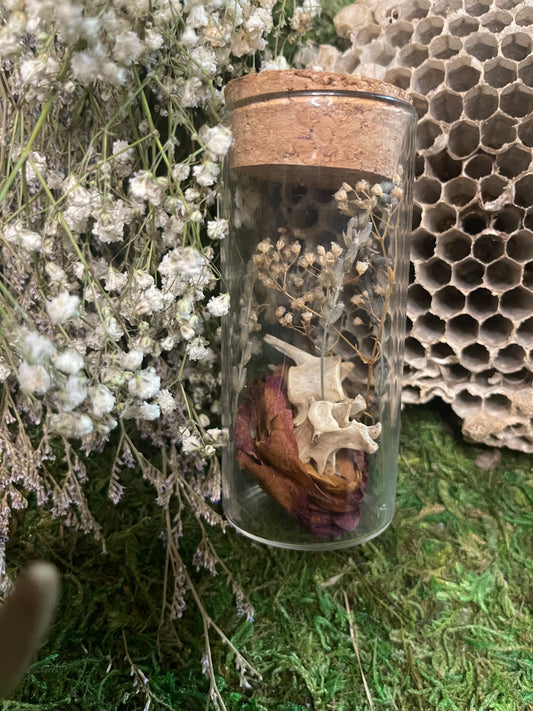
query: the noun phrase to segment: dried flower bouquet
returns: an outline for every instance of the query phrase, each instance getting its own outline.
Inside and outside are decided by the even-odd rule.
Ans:
[[[228,226],[218,212],[221,166],[232,136],[220,119],[224,82],[262,64],[263,68],[286,68],[285,58],[268,46],[302,37],[321,11],[317,0],[304,0],[302,6],[274,0],[186,0],[7,0],[0,5],[0,385],[0,595],[9,591],[14,567],[5,561],[14,513],[26,509],[30,501],[72,527],[92,534],[106,549],[100,525],[87,502],[85,457],[105,451],[107,495],[115,505],[123,498],[127,468],[137,472],[154,486],[154,509],[160,514],[168,561],[161,620],[174,621],[182,615],[191,594],[201,610],[206,630],[205,670],[211,682],[210,697],[225,708],[210,663],[209,633],[216,628],[195,591],[180,545],[183,534],[181,513],[188,507],[195,515],[202,538],[191,564],[213,574],[222,569],[234,591],[238,612],[251,620],[253,608],[210,544],[207,525],[226,523],[211,504],[221,497],[217,452],[221,444],[218,346],[219,319],[229,310],[229,295],[218,290],[217,252]],[[146,678],[136,690],[150,696]],[[237,653],[242,675],[250,669]]]

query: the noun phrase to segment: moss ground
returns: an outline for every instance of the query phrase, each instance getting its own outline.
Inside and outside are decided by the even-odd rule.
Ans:
[[[262,547],[231,532],[211,531],[212,539],[226,564],[251,597],[257,613],[253,624],[237,617],[232,592],[223,577],[197,572],[194,581],[212,617],[261,674],[262,681],[250,679],[251,689],[241,688],[232,651],[212,635],[213,667],[228,711],[380,710],[533,711],[533,469],[530,456],[504,450],[498,463],[493,450],[464,443],[448,409],[432,407],[406,408],[403,419],[397,511],[392,525],[381,537],[362,546],[338,552],[302,553]],[[154,510],[151,491],[133,477],[127,497],[117,509],[104,501],[96,461],[92,481],[94,505],[105,522],[108,554],[101,555],[99,546],[30,510],[20,522],[10,542],[10,556],[17,566],[36,556],[52,559],[63,574],[63,600],[50,638],[12,700],[0,704],[1,711],[92,709],[100,711],[145,709],[149,697],[151,710],[205,710],[209,683],[202,671],[202,620],[192,600],[183,618],[174,627],[159,626],[165,556],[158,535],[162,522]],[[186,528],[184,556],[192,555],[199,535],[191,521]],[[149,695],[130,670],[126,655],[149,680]]]

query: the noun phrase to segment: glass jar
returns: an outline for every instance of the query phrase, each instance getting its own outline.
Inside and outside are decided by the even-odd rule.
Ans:
[[[232,303],[223,325],[222,350],[223,425],[229,440],[223,456],[223,503],[226,516],[238,530],[257,541],[292,549],[319,550],[346,547],[372,539],[388,526],[394,513],[400,417],[400,401],[405,329],[416,112],[401,90],[383,82],[330,73],[293,70],[263,72],[231,81],[226,88],[227,109],[234,139],[226,163],[224,203],[230,231],[222,246],[222,278]]]

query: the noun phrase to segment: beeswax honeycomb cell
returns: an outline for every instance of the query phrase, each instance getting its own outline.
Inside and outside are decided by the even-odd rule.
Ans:
[[[448,402],[463,420],[463,432],[468,439],[533,452],[533,119],[533,8],[528,0],[356,0],[367,20],[343,31],[353,44],[346,50],[321,50],[312,62],[326,69],[382,78],[407,90],[419,115],[411,261],[411,283],[408,292],[410,334],[407,342],[404,387],[404,402],[425,402],[436,395]]]

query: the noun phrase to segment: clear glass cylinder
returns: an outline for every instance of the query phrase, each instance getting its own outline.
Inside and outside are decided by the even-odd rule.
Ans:
[[[230,231],[222,246],[222,278],[230,295],[231,307],[223,325],[222,350],[223,425],[228,435],[222,470],[224,513],[238,530],[257,541],[292,549],[319,550],[347,547],[374,538],[389,525],[394,511],[400,419],[400,401],[406,314],[415,127],[416,112],[398,87],[345,75],[294,70],[268,71],[231,81],[226,90],[227,110],[234,138],[226,163],[224,203]]]

